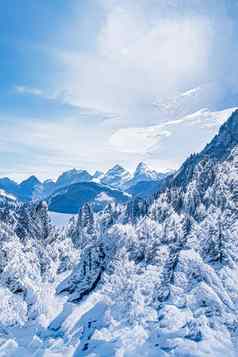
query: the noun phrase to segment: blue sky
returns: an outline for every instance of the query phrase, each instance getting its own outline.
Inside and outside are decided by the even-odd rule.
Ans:
[[[190,152],[198,151],[214,134],[230,112],[224,109],[236,107],[238,94],[237,74],[238,52],[237,31],[238,2],[234,0],[170,0],[88,0],[82,1],[64,0],[52,1],[13,0],[0,3],[0,133],[1,162],[0,176],[9,176],[18,180],[35,173],[42,179],[56,176],[62,171],[73,167],[89,169],[92,173],[95,169],[105,170],[117,162],[132,170],[138,161],[144,160],[158,170],[178,167]]]

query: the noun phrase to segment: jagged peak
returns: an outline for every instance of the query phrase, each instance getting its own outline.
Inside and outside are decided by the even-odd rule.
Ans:
[[[107,173],[112,172],[119,171],[117,172],[122,172],[127,171],[124,167],[118,164],[115,165],[110,169],[107,171]]]
[[[104,175],[104,173],[102,171],[96,170],[94,174],[93,173],[93,178],[98,178]]]
[[[79,169],[74,168],[67,170],[62,173],[59,177],[67,175],[74,175],[79,174],[83,172],[85,172],[87,171],[83,169]]]
[[[56,183],[58,185],[64,184],[71,183],[73,182],[66,182],[72,180],[77,179],[85,181],[90,181],[92,177],[88,172],[87,170],[81,169],[79,170],[75,168],[69,170],[64,172],[57,178]]]
[[[8,177],[2,177],[1,179],[0,177],[0,181],[8,183],[16,184],[17,186],[17,182],[13,180]]]
[[[140,162],[137,166],[135,170],[135,175],[139,173],[142,173],[143,171],[143,173],[149,170],[150,171],[152,171],[146,163],[142,162]]]
[[[38,178],[34,175],[31,176],[25,180],[22,181],[20,185],[30,184],[34,185],[38,184],[42,184],[41,183]]]
[[[49,184],[56,183],[51,179],[47,179],[42,183],[45,184]]]

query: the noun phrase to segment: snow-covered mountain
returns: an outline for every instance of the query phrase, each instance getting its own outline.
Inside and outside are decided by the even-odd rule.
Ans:
[[[4,191],[14,195],[17,195],[18,189],[18,184],[14,181],[8,178],[9,177],[3,177],[5,178],[0,178],[0,189],[4,190]]]
[[[150,180],[154,181],[160,178],[161,174],[157,173],[156,171],[149,168],[145,163],[141,162],[140,162],[136,168],[135,172],[134,173],[134,179],[135,183],[139,182],[140,181],[146,181]]]
[[[0,203],[0,324],[1,338],[0,353],[4,356],[98,356],[165,356],[218,357],[223,356],[236,357],[238,353],[237,339],[238,335],[238,283],[237,279],[238,261],[238,111],[236,111],[221,128],[217,136],[200,153],[189,157],[177,172],[167,177],[158,194],[147,200],[136,198],[123,205],[113,205],[109,203],[101,210],[96,212],[91,204],[86,203],[81,209],[77,219],[73,218],[62,231],[52,226],[48,218],[46,202],[21,204],[6,197]]]
[[[41,183],[36,176],[30,176],[29,178],[23,181],[19,184],[18,191],[18,198],[19,198],[23,201],[30,201],[33,197],[34,199],[34,195],[37,195],[37,192],[41,191]]]
[[[1,178],[0,181],[0,188],[9,194],[13,195],[14,196],[20,200],[24,202],[34,199],[34,197],[38,197],[44,190],[43,185],[35,176],[30,176],[29,178],[23,181],[19,184],[18,185],[15,181],[8,179],[10,178]]]
[[[108,187],[95,182],[80,182],[82,183],[77,183],[61,188],[57,190],[51,195],[48,198],[49,209],[52,211],[57,212],[72,214],[77,214],[82,206],[88,203],[92,204],[96,210],[101,209],[110,203],[119,204],[125,203],[132,197],[127,193],[125,193],[119,190]]]
[[[159,181],[168,174],[159,173],[153,169],[149,168],[150,167],[141,161],[137,166],[133,175],[129,171],[125,170],[122,166],[116,165],[112,168],[108,170],[102,178],[100,182],[111,187],[117,188],[123,190],[127,190],[133,186],[134,186],[141,182],[155,182]]]
[[[71,185],[72,184],[80,182],[87,182],[92,180],[92,176],[85,170],[81,170],[73,169],[63,173],[63,174],[59,176],[56,182],[56,184],[57,188]]]
[[[93,181],[96,182],[100,182],[104,175],[104,173],[102,171],[96,170],[92,178]]]
[[[46,198],[55,191],[56,187],[56,183],[51,179],[49,179],[45,180],[42,184],[42,189],[40,193],[39,192],[39,197],[37,198],[44,199]]]
[[[143,162],[140,162],[137,166],[134,173],[132,178],[125,183],[125,186],[128,188],[134,186],[140,182],[159,181],[167,175],[167,174],[160,173],[152,169],[147,165]]]
[[[147,198],[160,190],[162,182],[169,175],[159,173],[151,169],[145,164],[141,162],[137,167],[133,176],[120,165],[115,165],[104,174],[100,172],[96,172],[93,176],[89,177],[81,170],[72,170],[67,172],[60,176],[56,183],[52,192],[47,199],[49,204],[49,209],[55,212],[68,213],[73,214],[78,213],[79,210],[85,203],[90,202],[96,207],[101,208],[110,202],[118,203],[119,204],[127,202],[133,196]],[[82,183],[79,179],[79,175],[82,180]],[[72,182],[77,181],[71,185],[70,182]],[[47,196],[41,196],[44,198]]]
[[[55,190],[55,183],[51,180],[47,180],[42,183],[38,178],[34,176],[30,176],[30,177],[23,181],[19,184],[14,181],[7,178],[0,178],[0,189],[2,189],[9,194],[13,195],[19,200],[25,202],[40,199],[46,197]]]
[[[148,199],[161,190],[163,186],[166,182],[166,178],[168,176],[164,176],[166,177],[163,177],[159,180],[153,181],[141,181],[133,185],[129,186],[129,188],[125,191],[128,193],[135,199],[137,197],[143,198],[144,199]]]
[[[115,165],[104,174],[102,171],[96,171],[94,175],[89,174],[88,171],[81,169],[80,170],[74,169],[64,172],[58,177],[56,181],[49,179],[42,182],[35,176],[31,176],[19,184],[8,178],[0,178],[0,189],[2,189],[6,192],[15,196],[19,200],[25,202],[46,199],[61,188],[68,187],[73,184],[79,183],[92,182],[106,186],[110,189],[111,188],[117,189],[123,192],[131,188],[131,193],[135,195],[140,192],[136,185],[141,182],[145,181],[149,182],[150,180],[152,186],[154,185],[164,177],[164,175],[148,168],[144,163],[140,163],[132,176],[129,171],[128,171],[119,165]],[[147,186],[148,190],[148,195],[151,190]]]
[[[19,200],[24,202],[33,201],[46,198],[59,188],[70,185],[74,183],[81,182],[86,182],[91,181],[93,177],[85,170],[80,170],[72,169],[61,174],[55,182],[53,180],[49,179],[42,182],[35,176],[31,176],[25,180],[18,184],[14,181],[7,178],[0,178],[0,188],[13,195]]]
[[[101,178],[100,182],[105,185],[116,188],[121,189],[123,189],[126,183],[127,182],[131,179],[131,175],[130,172],[125,169],[120,165],[117,164],[107,171],[103,177]]]

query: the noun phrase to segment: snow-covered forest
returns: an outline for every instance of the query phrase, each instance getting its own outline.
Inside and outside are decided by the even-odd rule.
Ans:
[[[136,198],[125,204],[109,204],[101,210],[95,212],[92,205],[85,203],[77,216],[73,216],[64,227],[54,226],[49,217],[47,204],[43,201],[22,204],[9,195],[1,195],[0,208],[0,356],[28,357],[33,356],[100,356],[172,356],[237,356],[238,318],[238,156],[238,111],[236,111],[220,129],[219,133],[199,154],[191,155],[177,171],[166,178],[166,182],[160,190],[148,199]]]

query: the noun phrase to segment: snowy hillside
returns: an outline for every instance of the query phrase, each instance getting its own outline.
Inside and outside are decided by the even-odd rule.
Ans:
[[[5,196],[0,203],[0,329],[1,335],[0,356],[38,356],[101,357],[114,356],[136,357],[141,355],[169,357],[238,356],[238,279],[238,111],[236,111],[221,128],[218,134],[199,154],[191,155],[176,173],[167,177],[159,192],[146,200],[138,197],[124,204],[115,204],[109,200],[102,209],[95,211],[94,206],[87,203],[82,206],[77,217],[72,217],[65,227],[55,227],[50,221],[45,202],[21,204]],[[100,191],[98,200],[108,200]]]

